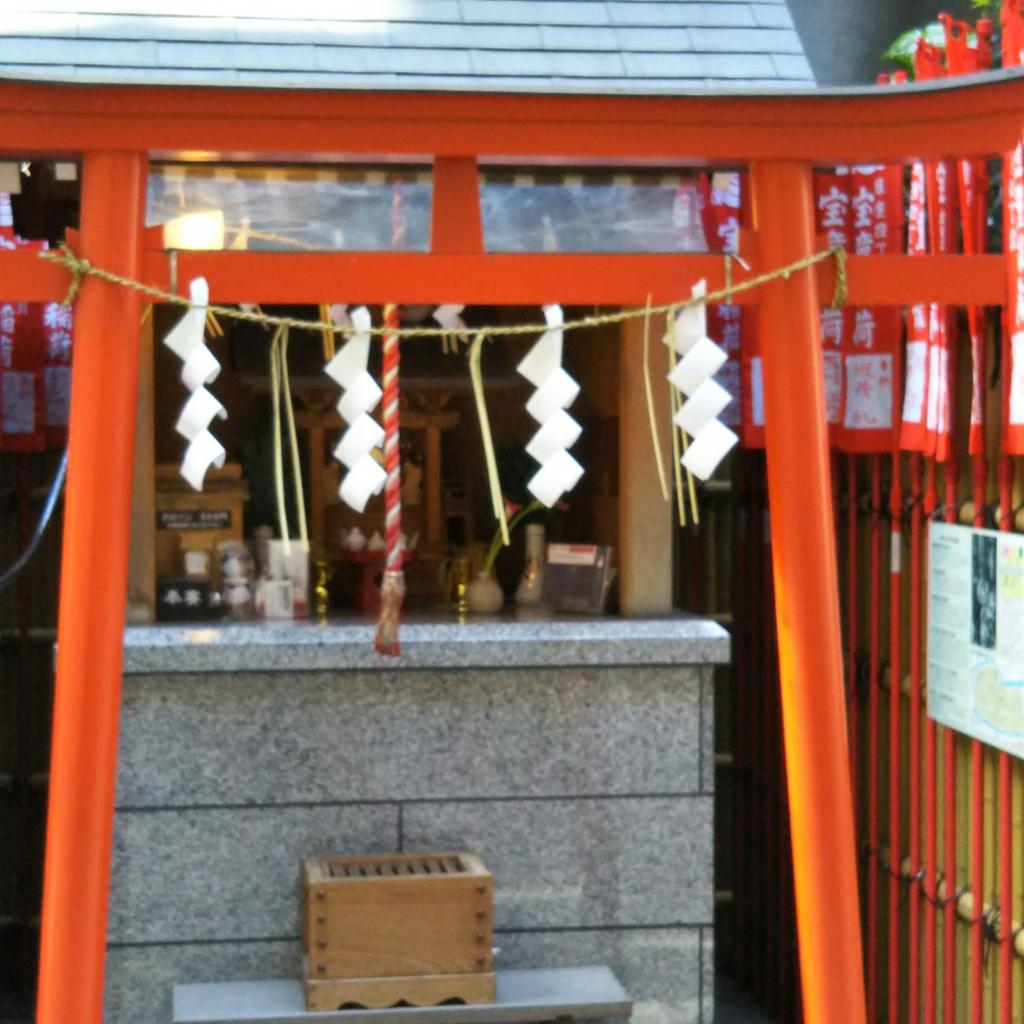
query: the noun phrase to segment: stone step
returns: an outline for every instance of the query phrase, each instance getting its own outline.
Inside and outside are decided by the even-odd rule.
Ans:
[[[450,1024],[525,1024],[555,1020],[578,1021],[605,1018],[628,1018],[632,1012],[632,1000],[608,966],[497,971],[497,1001],[490,1005],[457,1005],[321,1012],[307,1012],[300,980],[276,980],[175,985],[173,996],[173,1024],[311,1024]]]

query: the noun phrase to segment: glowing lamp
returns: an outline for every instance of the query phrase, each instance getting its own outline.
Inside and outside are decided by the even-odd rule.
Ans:
[[[184,214],[169,221],[163,227],[164,248],[170,250],[218,250],[223,249],[225,238],[225,224],[223,211],[211,210]]]

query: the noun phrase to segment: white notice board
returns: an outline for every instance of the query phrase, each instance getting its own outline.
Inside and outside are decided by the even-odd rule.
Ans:
[[[928,711],[937,722],[1019,757],[1024,757],[1024,535],[934,523],[929,527],[927,666]]]

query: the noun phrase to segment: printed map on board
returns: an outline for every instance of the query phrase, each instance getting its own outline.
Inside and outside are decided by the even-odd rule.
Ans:
[[[934,523],[929,528],[928,629],[928,706],[930,715],[941,724],[1024,758],[1024,536]]]

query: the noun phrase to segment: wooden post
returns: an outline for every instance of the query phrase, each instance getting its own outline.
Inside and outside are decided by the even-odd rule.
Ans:
[[[65,508],[37,1014],[37,1024],[101,1024],[104,971],[130,523],[140,302],[136,292],[89,277],[83,283],[76,308],[69,435],[69,462]],[[81,231],[83,255],[98,266],[138,279],[140,274],[147,157],[139,153],[101,152],[84,155]]]
[[[326,499],[324,477],[324,448],[325,430],[322,420],[311,424],[308,431],[307,444],[309,494],[309,530],[312,557],[316,559],[326,557]]]
[[[791,825],[798,932],[805,1020],[818,1024],[864,1024],[866,1017],[852,798],[850,789],[835,542],[817,290],[813,273],[797,272],[760,289],[760,332],[766,432],[767,467],[782,706]],[[751,172],[759,272],[790,263],[815,251],[811,166],[795,161],[753,162]]]
[[[477,165],[475,156],[438,156],[434,163],[430,250],[432,254],[455,253],[480,253],[484,250]],[[445,297],[443,301],[464,301],[457,298]],[[457,292],[457,280],[451,283]]]
[[[139,331],[139,360],[137,382],[136,427],[131,515],[131,543],[129,555],[128,598],[127,619],[133,623],[150,623],[155,617],[156,564],[156,507],[154,389],[154,312],[151,308]]]
[[[672,610],[673,508],[663,497],[658,477],[646,400],[643,366],[643,320],[633,319],[623,323],[620,347],[619,438],[619,517],[620,605],[623,616],[665,615]],[[662,337],[664,324],[651,323],[651,370],[655,410],[663,441],[669,437],[668,385],[665,378],[668,369]],[[663,444],[663,454],[670,474],[672,452]]]
[[[444,541],[442,535],[442,472],[441,425],[436,421],[428,420],[425,430],[424,489],[424,546],[427,553],[439,557],[444,552]]]

